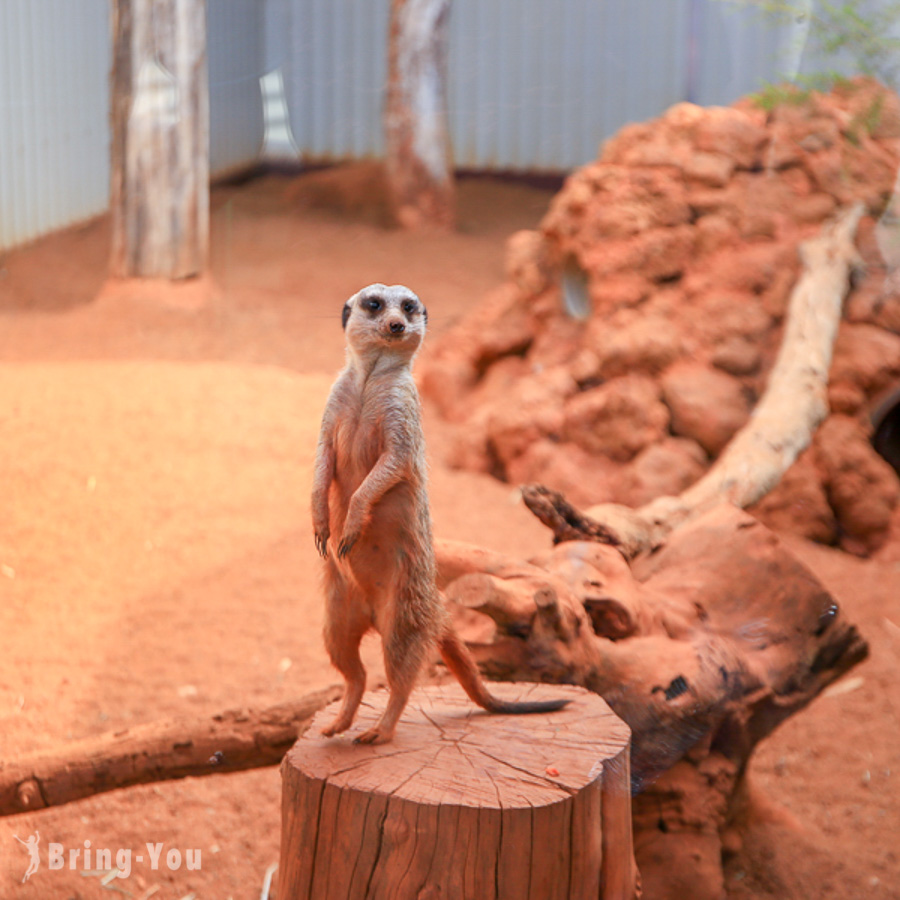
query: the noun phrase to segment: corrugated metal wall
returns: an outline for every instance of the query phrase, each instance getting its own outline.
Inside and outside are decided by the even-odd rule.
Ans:
[[[760,12],[748,7],[739,7],[714,0],[691,0],[689,41],[690,53],[685,99],[703,105],[727,105],[746,93],[759,90],[764,82],[782,78],[791,63],[787,51],[792,33],[791,29],[775,25]]]
[[[207,45],[210,103],[210,171],[213,176],[220,176],[243,168],[257,160],[263,146],[264,122],[260,79],[265,73],[265,20],[266,4],[257,0],[207,0]]]
[[[451,15],[449,75],[449,101],[455,159],[461,167],[524,170],[557,170],[570,168],[595,158],[599,141],[627,121],[646,119],[685,96],[690,0],[613,0],[561,3],[550,0],[496,0],[490,4],[472,0],[456,0]]]
[[[709,0],[453,0],[450,15],[448,94],[450,122],[456,165],[466,168],[532,171],[569,169],[595,157],[599,143],[625,123],[653,117],[678,100],[725,104],[779,73],[777,51],[784,35],[752,11]],[[384,151],[380,116],[387,63],[388,0],[269,0],[269,17],[279,23],[269,64],[282,66],[292,130],[302,156],[316,161],[379,155]]]
[[[106,211],[109,201],[109,142],[110,0],[0,0],[0,250]],[[208,47],[210,98],[210,159],[212,175],[221,175],[254,163],[261,151],[264,130],[259,78],[265,73],[265,4],[257,0],[210,0],[208,7]]]
[[[108,74],[110,66],[109,0],[0,0],[0,248],[8,247],[102,212],[109,204],[109,109]]]
[[[280,27],[269,31],[271,42],[268,58],[270,67],[281,66],[291,130],[302,156],[314,159],[337,159],[378,155],[382,152],[381,109],[387,66],[387,44],[388,0],[268,0],[268,17]]]
[[[464,168],[530,171],[564,171],[594,158],[599,144],[625,123],[657,115],[674,102],[727,103],[793,67],[787,50],[791,28],[776,28],[754,11],[714,0],[452,0],[448,79],[451,133],[457,165]],[[377,156],[383,152],[381,114],[386,71],[389,0],[207,0],[212,174],[231,172],[257,160],[265,139],[264,110],[286,109],[294,140],[302,159],[331,160]],[[108,145],[109,0],[0,0],[0,249],[103,211],[108,203]],[[259,77],[279,69],[286,100],[263,105]],[[809,55],[799,63],[809,70]]]

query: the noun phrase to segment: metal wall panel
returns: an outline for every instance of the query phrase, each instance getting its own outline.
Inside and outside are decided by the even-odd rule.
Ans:
[[[260,79],[265,73],[265,4],[259,0],[207,0],[207,44],[210,114],[210,172],[214,177],[252,166],[258,158],[263,145],[264,131],[263,106]]]
[[[110,33],[109,0],[0,0],[0,250],[29,240],[47,232],[103,212],[109,204],[109,115],[108,74],[110,66]]]
[[[595,158],[599,144],[625,123],[656,116],[674,102],[727,103],[800,66],[805,72],[828,66],[809,52],[791,54],[792,28],[776,27],[749,9],[716,0],[453,0],[450,16],[448,90],[450,129],[458,167],[519,171],[564,171]],[[259,77],[280,66],[291,130],[301,157],[318,161],[380,156],[384,148],[381,117],[386,76],[389,0],[208,0],[211,172],[218,175],[254,163],[263,147],[264,119]],[[109,0],[0,0],[0,249],[104,211],[108,204],[109,180],[108,70],[110,65]]]
[[[495,0],[489,4],[473,0],[455,0],[451,16],[449,79],[450,118],[456,164],[468,168],[563,171],[594,158],[599,142],[626,122],[654,116],[684,96],[688,30],[688,0],[571,0]]]
[[[784,34],[750,10],[714,0],[452,0],[449,29],[448,94],[451,137],[456,165],[466,168],[523,171],[564,171],[595,158],[599,144],[624,124],[658,115],[674,102],[728,103],[779,73],[777,54]],[[389,0],[269,0],[267,17],[280,27],[268,31],[283,71],[291,126],[301,157],[312,160],[334,160],[383,154],[381,115],[387,62]]]
[[[110,0],[0,0],[0,250],[104,212],[109,204],[109,74],[111,62]],[[259,78],[264,74],[265,4],[257,0],[208,0],[208,49],[210,96],[210,172],[217,176],[252,164],[258,159],[263,139],[263,114]]]
[[[792,62],[787,51],[793,28],[776,24],[759,10],[746,5],[738,5],[712,0],[691,0],[690,21],[690,43],[698,49],[691,56],[686,99],[702,105],[720,105],[729,104],[744,94],[759,91],[766,82],[778,81],[787,75]]]
[[[389,0],[269,0],[267,15],[283,24],[289,34],[277,36],[280,52],[271,55],[280,58],[291,130],[303,158],[329,160],[380,155],[383,151],[381,113],[387,68],[387,31]]]

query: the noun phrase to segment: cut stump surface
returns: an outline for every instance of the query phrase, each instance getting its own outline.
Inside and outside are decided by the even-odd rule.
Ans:
[[[491,684],[491,691],[506,700],[571,699],[568,707],[554,713],[510,716],[484,713],[454,684],[415,690],[391,743],[372,747],[353,745],[351,736],[376,722],[387,700],[387,692],[369,693],[349,735],[324,739],[318,731],[336,715],[332,707],[322,711],[283,761],[283,818],[279,898],[468,898],[621,898],[631,900],[635,892],[630,810],[629,755],[630,730],[597,694],[567,685]]]

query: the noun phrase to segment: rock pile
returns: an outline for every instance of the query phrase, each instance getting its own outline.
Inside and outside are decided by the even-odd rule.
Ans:
[[[786,305],[799,270],[798,245],[841,207],[861,198],[867,208],[857,239],[865,267],[848,300],[835,351],[829,387],[830,417],[779,486],[753,511],[768,524],[865,554],[884,542],[900,492],[896,474],[871,447],[868,416],[876,399],[900,377],[900,297],[890,295],[884,235],[877,223],[892,198],[900,160],[900,98],[868,79],[842,83],[829,94],[787,94],[768,111],[746,99],[727,109],[678,104],[656,121],[626,126],[604,146],[599,159],[570,175],[537,231],[519,232],[508,241],[507,281],[436,344],[421,365],[423,391],[447,418],[461,425],[452,463],[515,483],[541,481],[583,506],[609,501],[638,506],[660,495],[678,493],[700,476],[751,414],[779,346]]]

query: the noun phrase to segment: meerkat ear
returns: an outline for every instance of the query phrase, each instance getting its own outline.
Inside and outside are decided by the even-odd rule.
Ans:
[[[427,326],[428,318],[428,313],[427,308],[426,308],[423,303],[422,308],[422,312],[424,321]]]
[[[347,301],[344,306],[342,312],[342,329],[346,329],[347,322],[350,316],[352,309],[351,302]]]

